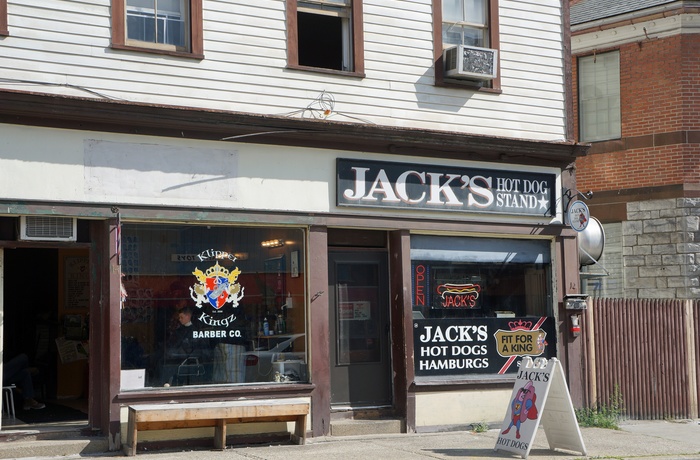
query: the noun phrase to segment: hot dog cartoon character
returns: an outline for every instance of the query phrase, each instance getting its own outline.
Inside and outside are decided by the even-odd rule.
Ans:
[[[536,405],[537,396],[535,392],[535,388],[532,381],[528,381],[523,387],[519,389],[511,404],[511,420],[507,429],[502,432],[502,434],[507,434],[514,425],[516,428],[516,438],[520,439],[520,428],[522,423],[529,419],[536,420],[538,416],[538,411]]]

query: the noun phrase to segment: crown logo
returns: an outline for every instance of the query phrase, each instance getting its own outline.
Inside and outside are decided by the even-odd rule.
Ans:
[[[234,307],[238,307],[238,303],[243,297],[243,292],[244,288],[236,281],[241,272],[237,267],[230,271],[217,263],[204,271],[197,268],[192,272],[199,282],[190,287],[190,295],[195,302],[197,307],[200,308],[204,305],[209,304],[217,310],[218,310],[228,303]]]
[[[521,330],[530,331],[533,325],[532,321],[525,321],[521,319],[516,320],[518,321],[512,321],[508,322],[508,326],[510,327],[511,331]]]
[[[228,278],[229,274],[229,270],[224,267],[220,266],[217,261],[217,263],[212,267],[208,268],[205,272],[206,277],[223,277]]]
[[[197,268],[195,270],[193,273],[200,283],[205,283],[208,278],[224,278],[233,284],[237,279],[238,275],[240,274],[240,270],[237,268],[232,272],[217,263],[215,265],[209,268],[204,272]]]

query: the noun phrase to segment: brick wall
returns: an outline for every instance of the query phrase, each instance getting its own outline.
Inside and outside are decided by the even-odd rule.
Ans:
[[[684,121],[681,106],[683,97],[681,71],[682,64],[681,53],[681,35],[661,39],[654,39],[626,45],[620,48],[620,75],[622,118],[622,137],[629,137],[647,134],[668,132],[682,129]]]
[[[596,154],[577,159],[576,163],[577,171],[577,183],[580,190],[607,191],[612,190],[629,189],[687,183],[698,183],[700,176],[700,144],[684,144],[638,149],[634,149],[602,154]]]
[[[684,115],[684,124],[688,129],[695,130],[700,130],[700,36],[697,34],[687,34],[683,36],[681,57],[683,61],[681,81],[682,79],[684,98],[682,102]]]
[[[688,139],[684,138],[684,132],[700,129],[700,34],[686,34],[660,39],[654,37],[620,47],[622,141],[610,142],[605,153],[593,154],[577,160],[577,188],[584,190],[605,191],[700,182],[700,143],[688,143]],[[575,58],[572,64],[573,102],[577,108],[577,62]],[[578,136],[578,111],[574,109],[574,122]],[[628,148],[635,145],[644,145],[640,148]],[[602,53],[610,49],[596,51]]]
[[[576,161],[577,189],[606,193],[594,196],[590,204],[600,207],[607,202],[616,206],[604,224],[607,240],[601,263],[609,272],[609,276],[587,280],[582,278],[593,296],[650,299],[700,299],[700,198],[692,190],[700,190],[700,34],[686,34],[663,38],[641,36],[640,41],[613,48],[596,50],[596,55],[619,48],[620,56],[621,116],[621,139],[593,143],[589,155]],[[578,83],[577,61],[572,59],[572,76],[575,132],[578,136]],[[663,194],[663,190],[678,190],[682,184],[683,197],[673,198]],[[597,273],[596,266],[583,269]],[[640,33],[644,25],[640,22],[637,26]],[[625,207],[616,207],[629,199]]]

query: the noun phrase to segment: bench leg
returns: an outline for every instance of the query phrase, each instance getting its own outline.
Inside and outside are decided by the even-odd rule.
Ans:
[[[226,435],[227,428],[227,424],[225,419],[221,419],[223,420],[218,420],[215,427],[214,444],[215,449],[224,450],[226,446],[226,441],[227,433]]]
[[[297,416],[295,424],[295,431],[294,435],[296,443],[300,445],[304,445],[306,438],[306,415]]]
[[[126,443],[123,447],[125,455],[130,456],[136,456],[137,438],[137,424],[135,414],[134,412],[130,410],[128,416],[127,438]]]

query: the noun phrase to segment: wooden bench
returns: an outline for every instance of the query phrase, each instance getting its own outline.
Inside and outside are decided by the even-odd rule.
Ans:
[[[298,444],[304,444],[306,439],[306,419],[309,412],[309,402],[301,398],[285,398],[283,399],[248,400],[190,403],[141,404],[128,406],[127,442],[123,445],[125,454],[132,457],[137,452],[138,430],[160,430],[201,427],[214,427],[214,447],[221,450],[225,449],[227,424],[257,422],[295,422],[295,429],[291,437]]]

